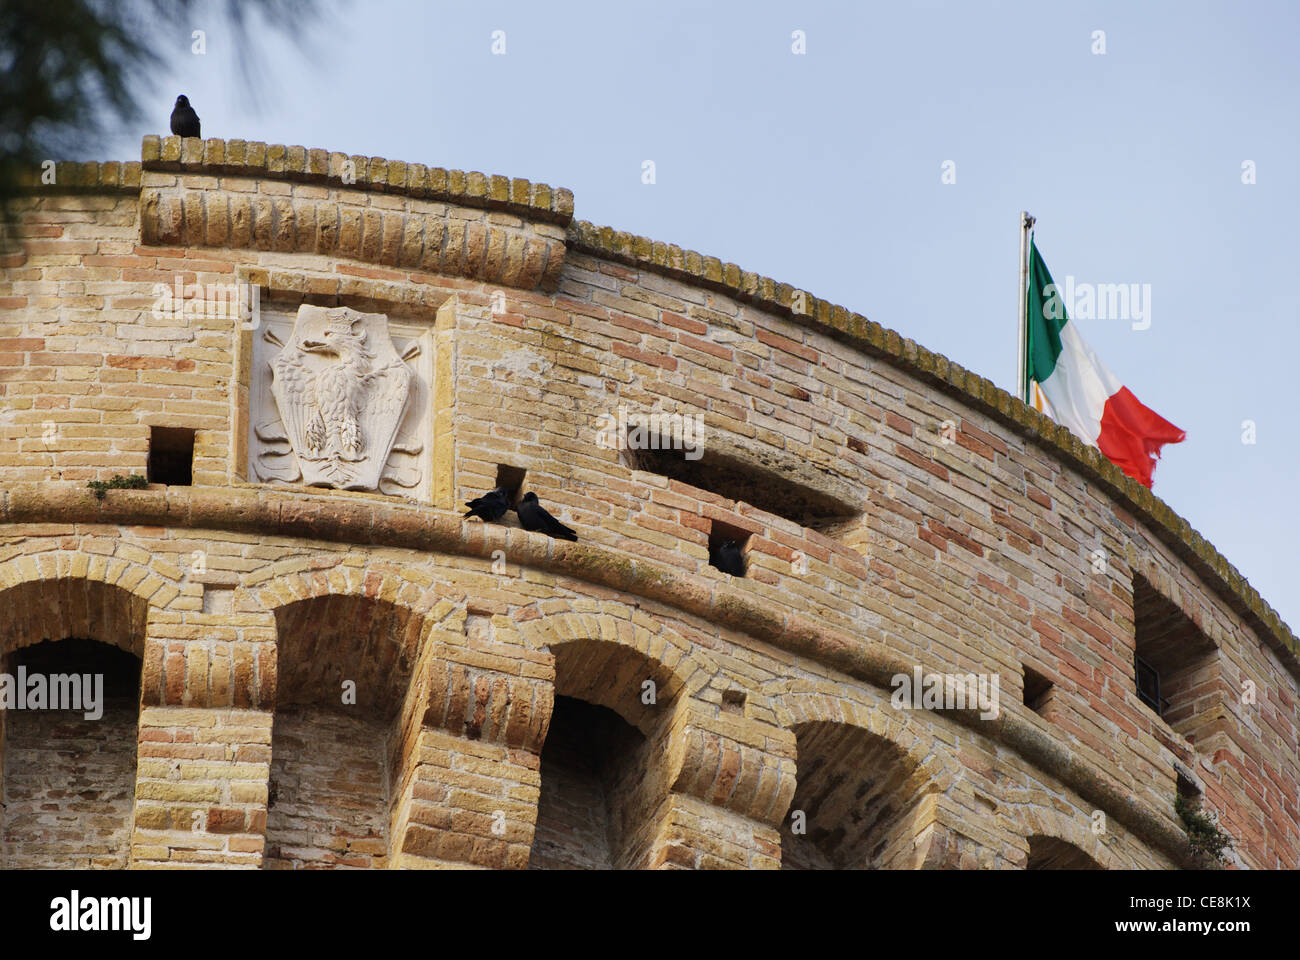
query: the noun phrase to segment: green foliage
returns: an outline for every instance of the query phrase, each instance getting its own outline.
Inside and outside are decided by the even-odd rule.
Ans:
[[[125,477],[116,473],[109,481],[92,480],[88,482],[87,486],[94,490],[98,499],[103,500],[108,489],[144,489],[147,485],[147,477],[139,475],[132,475]]]
[[[1227,863],[1227,852],[1233,848],[1233,839],[1220,829],[1200,808],[1199,802],[1188,799],[1181,793],[1175,798],[1175,808],[1186,830],[1191,847],[1198,856],[1222,864]]]
[[[196,93],[190,88],[156,90],[157,78],[191,55],[191,35],[196,26],[218,34],[239,60],[230,78],[245,79],[257,60],[254,43],[273,31],[299,42],[314,18],[317,0],[220,0],[214,3],[197,0],[0,0],[0,218],[6,219],[12,198],[25,182],[39,179],[42,161],[92,158],[105,138],[142,119],[142,101],[152,112],[143,132],[169,133],[168,119],[175,95]],[[204,126],[220,136],[238,135],[208,122]],[[205,104],[196,104],[202,118]]]

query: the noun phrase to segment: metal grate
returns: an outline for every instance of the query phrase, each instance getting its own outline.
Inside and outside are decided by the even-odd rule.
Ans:
[[[1160,678],[1159,673],[1155,668],[1139,657],[1135,655],[1135,667],[1137,691],[1139,698],[1161,717],[1169,705],[1169,701],[1160,695]]]

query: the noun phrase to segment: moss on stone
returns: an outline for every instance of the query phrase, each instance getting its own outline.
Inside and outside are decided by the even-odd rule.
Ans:
[[[104,500],[108,490],[129,489],[144,489],[148,484],[146,477],[139,475],[124,476],[119,474],[114,474],[108,481],[92,480],[88,481],[87,487],[94,491],[97,500]]]

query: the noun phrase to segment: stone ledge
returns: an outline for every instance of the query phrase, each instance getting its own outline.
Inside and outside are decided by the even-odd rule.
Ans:
[[[485,209],[507,211],[531,219],[566,225],[572,220],[573,191],[523,179],[433,167],[375,157],[353,156],[321,149],[234,140],[186,138],[148,135],[143,138],[141,160],[144,170],[233,175],[335,185],[350,189],[400,194],[412,197],[452,202]],[[353,177],[344,184],[345,164],[351,161]]]
[[[696,252],[583,221],[574,221],[568,228],[569,247],[575,251],[648,270],[726,294],[758,308],[782,315],[807,328],[846,342],[905,371],[972,406],[1040,446],[1097,485],[1151,529],[1170,548],[1264,638],[1293,675],[1300,677],[1300,640],[1274,610],[1225,557],[1162,500],[1128,476],[1092,446],[1084,444],[1068,430],[988,380],[862,316],[791,286]]]
[[[601,547],[555,540],[517,528],[464,522],[459,514],[417,506],[249,488],[182,488],[112,491],[100,502],[90,490],[70,486],[50,490],[22,487],[0,493],[0,522],[12,524],[43,523],[183,527],[392,547],[491,559],[494,550],[505,550],[509,563],[574,576],[591,583],[657,601],[812,659],[887,691],[892,677],[914,669],[889,649],[825,627],[806,615],[781,613],[747,590],[684,575],[649,560],[628,558]],[[933,711],[1017,752],[1185,868],[1197,866],[1186,840],[1171,813],[1166,816],[1134,797],[1113,780],[1075,757],[1066,745],[1045,734],[1017,708],[989,721],[980,719],[978,709]]]
[[[447,288],[424,284],[413,284],[304,270],[293,271],[238,264],[234,268],[235,280],[259,286],[262,290],[263,304],[273,300],[277,305],[295,307],[303,303],[321,306],[347,306],[366,312],[384,312],[395,318],[410,314],[427,315],[440,309],[453,294]],[[467,300],[468,294],[460,291],[457,296]],[[481,297],[484,304],[489,302],[487,297]]]

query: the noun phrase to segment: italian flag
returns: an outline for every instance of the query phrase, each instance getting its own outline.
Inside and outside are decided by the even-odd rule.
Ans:
[[[1031,237],[1030,250],[1027,331],[1027,376],[1033,387],[1036,407],[1043,411],[1042,398],[1046,399],[1051,417],[1087,443],[1095,446],[1128,475],[1150,488],[1155,463],[1164,444],[1182,442],[1186,433],[1143,405],[1101,362],[1068,317],[1065,306],[1048,270]]]

